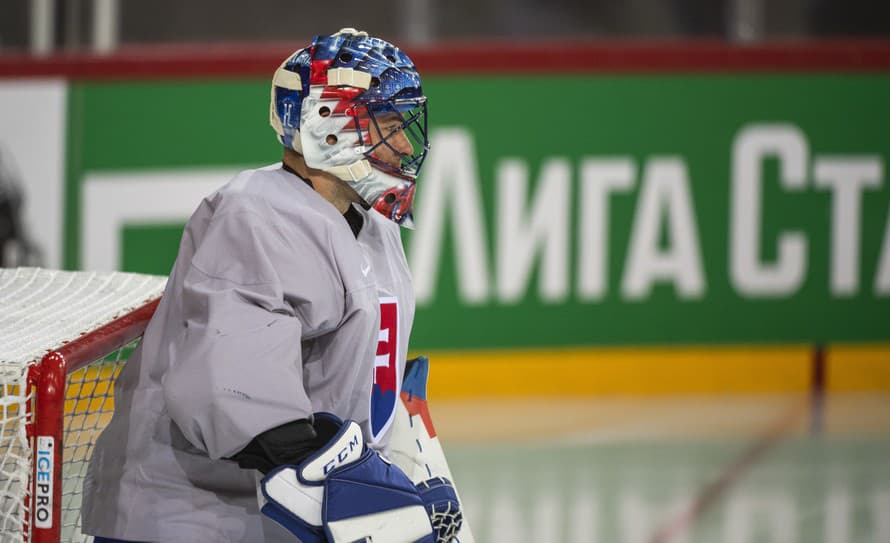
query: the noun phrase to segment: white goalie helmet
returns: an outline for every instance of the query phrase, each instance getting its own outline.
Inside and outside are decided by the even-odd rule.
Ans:
[[[426,98],[423,94],[419,76],[411,60],[393,44],[347,27],[330,36],[316,36],[311,46],[297,51],[282,63],[273,78],[270,113],[270,122],[282,144],[302,154],[308,166],[328,172],[349,184],[369,205],[398,224],[409,227],[413,225],[413,198],[416,178],[429,148],[426,119]]]

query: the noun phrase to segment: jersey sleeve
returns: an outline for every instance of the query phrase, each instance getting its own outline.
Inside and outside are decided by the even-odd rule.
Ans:
[[[311,416],[312,408],[303,381],[301,341],[305,326],[300,317],[301,310],[285,298],[281,276],[282,264],[286,269],[289,285],[298,285],[297,298],[308,304],[326,295],[313,279],[318,273],[318,263],[312,257],[312,243],[285,238],[269,218],[253,210],[223,209],[212,215],[185,273],[180,291],[170,294],[180,296],[183,312],[182,329],[169,345],[170,369],[163,380],[164,394],[170,416],[190,442],[214,459],[228,457],[244,448],[256,435],[287,422]]]

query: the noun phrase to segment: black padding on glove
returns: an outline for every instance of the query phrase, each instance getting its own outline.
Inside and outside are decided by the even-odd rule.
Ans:
[[[266,431],[254,437],[245,448],[231,457],[243,469],[257,469],[264,474],[279,466],[289,464],[297,464],[319,448],[318,436],[309,419],[298,419],[284,424]]]
[[[326,444],[340,430],[340,425],[334,423],[325,416],[312,419],[301,419],[289,422],[259,434],[241,451],[231,457],[241,468],[258,470],[265,474],[277,467],[284,465],[296,465]]]

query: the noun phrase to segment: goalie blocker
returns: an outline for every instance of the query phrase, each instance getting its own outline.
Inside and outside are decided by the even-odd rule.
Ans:
[[[448,543],[460,527],[461,516],[455,491],[447,479],[436,478],[416,486],[403,471],[366,446],[359,424],[348,420],[344,422],[331,414],[321,413],[313,417],[313,426],[319,436],[333,435],[322,448],[297,465],[284,465],[270,471],[261,481],[261,512],[293,533],[303,543],[351,543],[365,541],[377,543]]]
[[[378,533],[373,541],[383,541],[382,537],[395,537],[386,541],[435,541],[439,543],[474,543],[472,532],[463,515],[457,491],[451,483],[453,479],[431,419],[426,401],[429,363],[425,356],[407,361],[391,439],[391,454],[395,467],[378,455],[367,450],[355,423],[342,424],[337,418],[326,414],[317,416],[313,423],[319,432],[306,442],[307,446],[320,451],[295,466],[253,466],[268,474],[261,483],[261,505],[263,512],[306,542],[322,542],[325,536],[336,542],[340,536],[347,537],[346,541],[361,541],[373,534],[365,533],[374,518],[386,526],[391,520],[399,526],[392,534]],[[352,483],[333,475],[338,468],[355,467],[355,473],[374,476],[377,481],[368,488],[388,488],[399,497],[374,511],[360,509],[357,503],[361,498],[347,491]],[[421,499],[435,539],[429,540],[429,533],[412,495],[415,490]],[[345,505],[343,512],[332,512],[323,519],[324,502],[326,497],[339,508]],[[325,480],[329,486],[338,489],[335,493],[325,493]],[[287,448],[300,459],[307,456],[302,452]],[[416,534],[409,528],[414,521],[419,525]],[[330,529],[332,520],[337,529],[337,537]],[[355,535],[348,531],[357,529]]]

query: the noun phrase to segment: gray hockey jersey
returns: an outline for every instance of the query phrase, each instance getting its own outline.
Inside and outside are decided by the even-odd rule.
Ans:
[[[83,533],[127,540],[172,543],[295,541],[294,537],[259,515],[256,495],[256,473],[225,459],[243,449],[256,434],[321,410],[360,422],[367,440],[385,451],[414,314],[414,296],[397,225],[375,212],[358,209],[365,223],[356,238],[343,216],[309,186],[277,165],[244,172],[203,201],[189,220],[162,300],[142,339],[116,382],[114,417],[96,444],[84,485]]]

